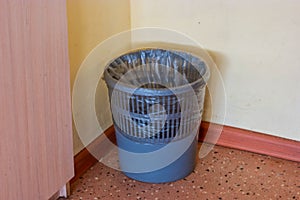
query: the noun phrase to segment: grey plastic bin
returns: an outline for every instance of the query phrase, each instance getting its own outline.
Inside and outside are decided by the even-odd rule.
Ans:
[[[205,62],[198,57],[186,52],[162,49],[141,49],[129,52],[115,59],[108,64],[104,73],[104,77],[108,87],[114,124],[116,132],[117,142],[120,149],[119,156],[121,170],[128,176],[137,180],[156,183],[173,181],[184,177],[190,173],[194,169],[197,150],[198,129],[200,124],[202,114],[206,83],[209,77],[209,70]],[[146,157],[154,152],[155,156]]]

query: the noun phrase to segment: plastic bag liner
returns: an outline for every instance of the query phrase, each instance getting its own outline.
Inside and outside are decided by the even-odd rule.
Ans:
[[[106,67],[104,74],[104,78],[108,86],[114,125],[124,136],[132,140],[149,143],[167,143],[173,140],[176,141],[189,135],[193,130],[198,129],[201,120],[206,83],[209,77],[209,70],[205,62],[198,57],[192,54],[175,50],[155,49],[140,49],[122,55],[110,62]]]

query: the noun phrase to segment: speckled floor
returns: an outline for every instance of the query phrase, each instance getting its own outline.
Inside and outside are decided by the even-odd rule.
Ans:
[[[168,199],[226,199],[230,200],[235,199],[257,199],[261,200],[270,199],[300,199],[300,163],[288,161],[243,151],[235,150],[218,146],[215,146],[212,152],[202,160],[198,160],[198,162],[194,172],[184,179],[172,183],[158,184],[141,183],[126,177],[121,172],[107,167],[101,163],[98,163],[89,170],[76,182],[71,186],[72,192],[69,200],[127,199],[148,199],[152,200],[161,199],[165,200]]]

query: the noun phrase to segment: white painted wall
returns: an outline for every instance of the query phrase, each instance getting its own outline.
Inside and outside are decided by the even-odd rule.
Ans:
[[[294,0],[254,0],[250,1],[226,0],[150,0],[131,0],[131,27],[159,27],[172,29],[186,34],[197,41],[209,50],[218,66],[223,77],[227,94],[227,113],[225,121],[226,125],[252,130],[300,141],[300,38],[300,1]]]

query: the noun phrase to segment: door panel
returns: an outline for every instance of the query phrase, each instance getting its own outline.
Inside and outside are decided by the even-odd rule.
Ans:
[[[64,0],[23,0],[0,0],[1,4],[0,9],[0,199],[19,200],[40,200],[49,198],[67,182],[73,175],[72,129],[71,116],[68,54],[66,8]]]

